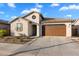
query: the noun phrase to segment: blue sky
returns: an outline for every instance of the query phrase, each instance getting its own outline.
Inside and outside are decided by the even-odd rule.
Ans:
[[[42,13],[45,17],[58,18],[67,18],[78,19],[79,17],[79,4],[77,3],[0,3],[0,19],[7,20],[9,21],[19,16],[22,16],[27,14],[32,11],[36,11]]]

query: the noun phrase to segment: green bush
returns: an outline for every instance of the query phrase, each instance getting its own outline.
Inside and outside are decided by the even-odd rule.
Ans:
[[[0,29],[0,37],[6,36],[8,33],[8,31],[6,30]]]

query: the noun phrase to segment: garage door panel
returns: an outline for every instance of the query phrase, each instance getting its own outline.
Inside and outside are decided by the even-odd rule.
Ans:
[[[45,25],[45,36],[65,36],[66,34],[66,26],[65,25],[61,25],[51,26],[53,25],[49,26],[51,25]]]

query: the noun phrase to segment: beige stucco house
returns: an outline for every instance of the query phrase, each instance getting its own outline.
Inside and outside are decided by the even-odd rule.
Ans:
[[[64,19],[62,18],[49,18],[45,17],[41,14],[37,12],[33,11],[34,12],[31,12],[24,16],[20,17],[18,17],[14,19],[10,22],[10,25],[11,35],[16,36],[24,35],[29,36],[65,36],[70,37],[74,35],[74,36],[79,34],[79,28],[78,30],[79,20]]]

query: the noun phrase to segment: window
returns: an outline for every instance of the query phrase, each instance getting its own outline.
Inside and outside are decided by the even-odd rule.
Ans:
[[[17,31],[22,31],[23,29],[23,24],[21,23],[17,23],[16,28]]]
[[[34,15],[33,14],[32,19],[36,19],[36,16]]]

